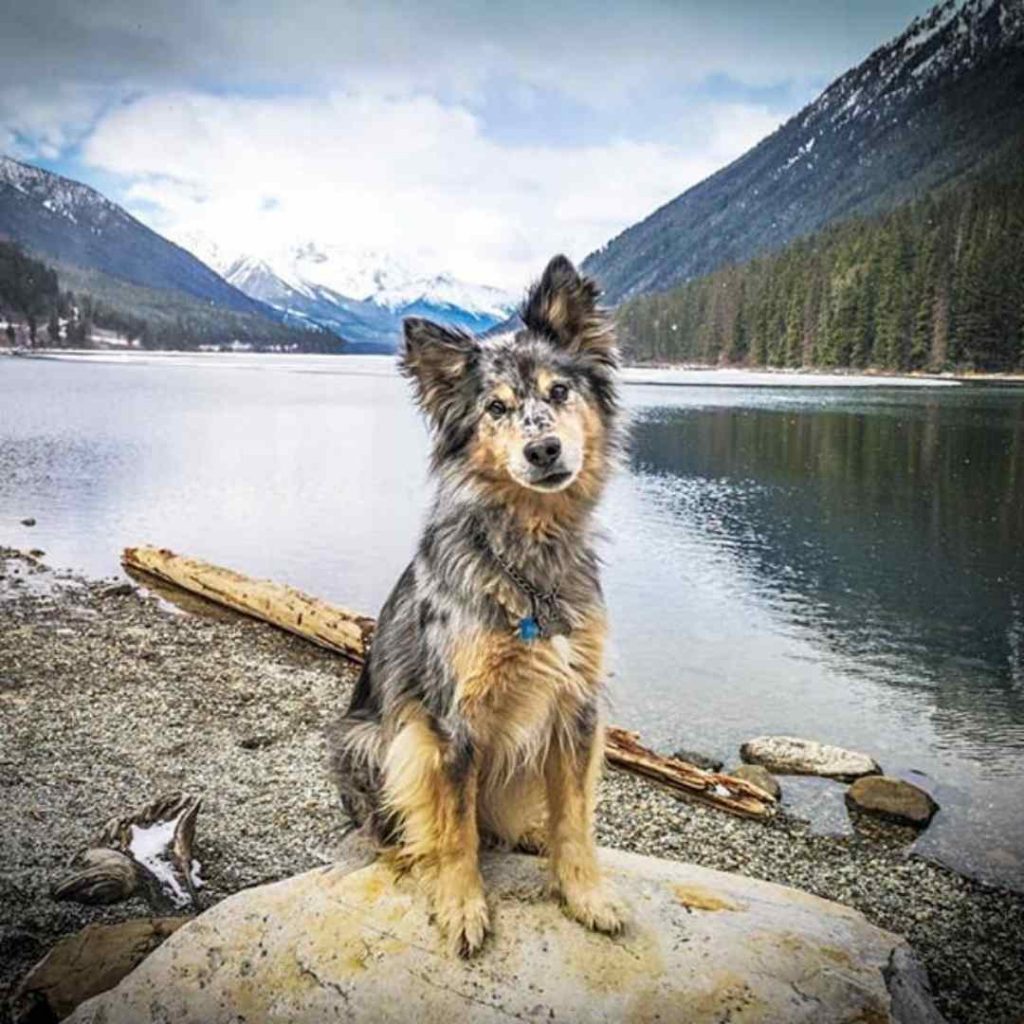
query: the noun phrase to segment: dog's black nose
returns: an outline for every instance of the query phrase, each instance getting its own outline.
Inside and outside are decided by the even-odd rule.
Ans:
[[[562,447],[559,439],[554,436],[549,436],[527,444],[524,449],[524,455],[530,464],[541,469],[546,469],[553,465],[560,456]]]

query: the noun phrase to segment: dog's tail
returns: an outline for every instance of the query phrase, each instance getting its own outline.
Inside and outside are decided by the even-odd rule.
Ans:
[[[378,720],[357,710],[341,719],[329,733],[331,770],[338,788],[342,808],[355,827],[367,826],[367,830],[378,842],[387,843],[393,841],[394,826],[389,814],[383,809],[381,797],[383,771],[384,745],[383,731]]]

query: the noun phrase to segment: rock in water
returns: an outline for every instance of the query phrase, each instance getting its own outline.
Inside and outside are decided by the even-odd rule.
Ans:
[[[901,824],[922,828],[928,824],[939,807],[927,792],[912,784],[899,779],[885,776],[870,776],[856,780],[845,794],[847,806],[854,810],[872,815]]]
[[[766,768],[758,764],[744,764],[730,770],[729,775],[746,781],[758,787],[771,795],[777,800],[781,800],[781,787],[778,781]]]
[[[150,917],[111,924],[91,924],[74,934],[61,939],[45,957],[30,970],[17,989],[12,1000],[13,1021],[25,1023],[63,1019],[84,1001],[115,986],[167,937],[187,922],[189,918],[154,918]]]
[[[904,939],[870,925],[858,911],[792,889],[690,865],[604,850],[600,858],[634,913],[634,923],[616,939],[586,931],[546,896],[544,861],[524,855],[497,853],[486,856],[483,865],[496,928],[478,958],[468,962],[448,957],[411,880],[397,881],[381,862],[354,872],[329,867],[242,892],[218,904],[176,933],[115,989],[83,1004],[70,1019],[77,1024],[225,1024],[236,1021],[317,1024],[329,1020],[388,1022],[506,1022],[511,1019],[600,1022],[719,1021],[729,1017],[787,1024],[863,1021],[919,1024],[941,1022]]]
[[[869,755],[807,739],[779,736],[762,736],[744,743],[739,751],[744,762],[762,765],[771,772],[782,774],[806,774],[851,781],[862,776],[881,773],[881,768]]]
[[[722,770],[724,762],[712,756],[684,748],[680,748],[674,751],[672,755],[675,758],[691,764],[705,771],[716,773]]]

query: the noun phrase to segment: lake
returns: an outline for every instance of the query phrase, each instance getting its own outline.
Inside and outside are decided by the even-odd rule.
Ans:
[[[763,732],[807,736],[868,751],[888,770],[928,788],[943,808],[914,849],[968,873],[1024,888],[1024,389],[989,384],[955,387],[788,387],[789,377],[642,372],[623,390],[633,424],[631,454],[604,504],[606,586],[612,624],[612,718],[667,752],[684,745],[736,763],[739,743]],[[289,584],[374,614],[414,549],[428,495],[425,430],[389,360],[371,357],[110,355],[76,359],[0,359],[0,544],[45,548],[47,563],[99,575],[118,574],[121,547],[152,542]],[[784,778],[787,804],[823,831],[849,831],[840,784]]]

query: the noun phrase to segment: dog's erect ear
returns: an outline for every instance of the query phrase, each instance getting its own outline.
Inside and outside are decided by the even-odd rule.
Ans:
[[[475,339],[461,331],[451,330],[425,319],[412,317],[404,320],[404,342],[399,361],[400,371],[414,381],[417,400],[421,407],[439,423],[444,422],[460,396],[465,393],[467,376],[479,352]]]
[[[562,346],[578,352],[585,352],[605,358],[614,359],[614,338],[607,316],[598,308],[599,288],[593,280],[579,274],[571,262],[563,255],[557,255],[549,262],[539,282],[533,285],[521,310],[520,316],[526,326],[532,331],[546,335]]]

